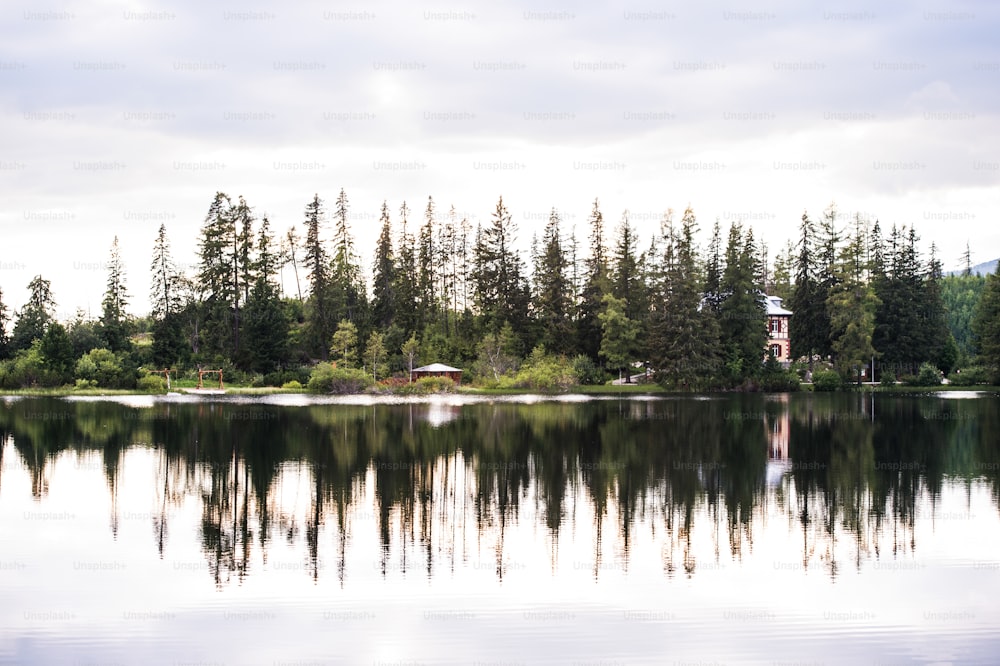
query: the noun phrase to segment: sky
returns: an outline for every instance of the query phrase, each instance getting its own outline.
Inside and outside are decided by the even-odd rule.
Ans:
[[[441,215],[452,206],[474,224],[487,222],[501,195],[516,223],[524,252],[554,207],[582,240],[595,197],[612,232],[625,213],[648,244],[666,210],[694,209],[705,240],[714,221],[749,223],[774,253],[796,234],[803,211],[815,219],[834,201],[845,225],[856,212],[889,225],[915,225],[925,252],[935,243],[946,269],[955,267],[969,242],[974,264],[1000,256],[1000,233],[995,218],[1000,200],[1000,6],[985,2],[838,3],[837,7],[778,1],[755,3],[438,3],[377,0],[368,3],[91,0],[84,2],[7,0],[0,11],[0,284],[6,305],[21,308],[33,275],[51,280],[59,318],[70,319],[78,308],[98,316],[112,239],[119,237],[133,314],[148,313],[149,267],[156,230],[165,223],[177,263],[194,271],[198,231],[216,191],[242,197],[280,233],[303,222],[305,204],[317,193],[331,207],[341,187],[348,195],[357,249],[370,269],[382,200],[388,201],[396,225],[404,199],[418,223],[430,195]]]

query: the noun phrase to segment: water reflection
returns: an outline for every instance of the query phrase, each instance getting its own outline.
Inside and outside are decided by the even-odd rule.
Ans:
[[[924,396],[786,395],[729,397],[706,400],[660,399],[536,403],[277,406],[247,402],[156,403],[139,407],[108,402],[24,399],[0,406],[0,502],[7,496],[9,478],[26,473],[32,499],[41,506],[53,490],[52,468],[68,457],[101,467],[109,500],[108,531],[118,537],[123,514],[143,516],[150,527],[150,546],[160,558],[170,558],[176,520],[193,501],[198,508],[197,539],[208,574],[219,588],[239,583],[268,567],[270,552],[292,550],[302,560],[280,564],[300,569],[314,581],[331,576],[343,586],[354,577],[438,576],[464,569],[486,570],[500,582],[526,565],[510,555],[537,546],[551,571],[585,569],[593,579],[629,573],[637,543],[656,544],[665,577],[692,577],[747,558],[771,525],[785,523],[799,535],[795,552],[781,555],[788,568],[819,571],[832,579],[872,563],[912,558],[919,548],[918,518],[953,519],[939,512],[943,489],[987,489],[995,509],[1000,498],[997,396],[960,400]],[[124,479],[149,473],[148,505],[124,505],[119,496]],[[137,451],[155,462],[144,470]]]

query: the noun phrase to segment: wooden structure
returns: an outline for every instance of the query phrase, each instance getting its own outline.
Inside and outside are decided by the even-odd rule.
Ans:
[[[434,363],[429,365],[424,366],[413,369],[410,374],[410,381],[413,382],[423,377],[449,377],[456,385],[461,383],[462,370],[439,363]]]
[[[223,379],[223,372],[221,368],[216,370],[198,370],[198,382],[197,389],[203,389],[203,376],[207,374],[218,374],[219,386],[218,385],[219,390],[224,390]]]

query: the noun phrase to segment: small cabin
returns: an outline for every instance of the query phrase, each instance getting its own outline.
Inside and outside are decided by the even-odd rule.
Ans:
[[[434,363],[429,365],[419,367],[412,370],[410,376],[410,381],[412,382],[423,377],[449,377],[456,385],[461,383],[462,370],[439,363]]]

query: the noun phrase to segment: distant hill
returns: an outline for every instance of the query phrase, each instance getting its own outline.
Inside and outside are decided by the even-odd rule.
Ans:
[[[972,266],[971,270],[972,274],[979,274],[986,275],[997,271],[998,262],[1000,262],[1000,258],[989,261]],[[963,272],[962,269],[953,269],[945,272],[945,275],[959,275]]]

